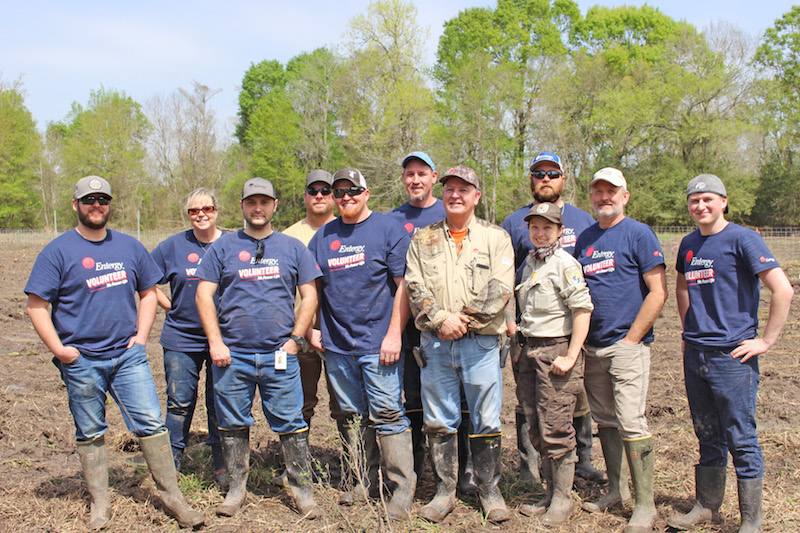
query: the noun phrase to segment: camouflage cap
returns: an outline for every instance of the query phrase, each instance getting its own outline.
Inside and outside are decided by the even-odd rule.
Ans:
[[[531,206],[528,214],[523,218],[527,222],[534,217],[538,216],[543,218],[560,226],[563,224],[562,219],[562,212],[558,205],[548,202],[544,202]]]
[[[458,165],[451,168],[440,178],[439,182],[444,183],[448,178],[455,177],[459,178],[472,185],[477,189],[480,190],[478,176],[472,168],[462,165]]]

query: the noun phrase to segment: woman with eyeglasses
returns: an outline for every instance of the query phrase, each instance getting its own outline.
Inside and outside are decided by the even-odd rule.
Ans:
[[[197,400],[197,392],[200,373],[205,362],[206,370],[206,404],[208,419],[208,438],[206,442],[211,448],[216,479],[223,489],[227,486],[226,466],[222,456],[216,417],[208,342],[199,318],[195,300],[198,279],[194,273],[212,243],[222,235],[222,231],[216,227],[217,213],[215,194],[204,187],[191,192],[185,204],[192,228],[177,234],[164,241],[152,252],[152,256],[164,274],[160,284],[169,283],[171,297],[158,290],[158,303],[167,313],[160,340],[164,351],[164,362],[167,387],[167,414],[165,424],[169,431],[176,471],[180,471],[183,452],[188,443],[189,433]]]

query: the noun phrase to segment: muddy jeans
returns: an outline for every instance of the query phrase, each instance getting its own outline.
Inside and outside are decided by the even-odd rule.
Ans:
[[[526,345],[522,347],[519,363],[518,397],[521,401],[530,429],[531,442],[540,453],[555,460],[570,455],[575,462],[575,454],[571,453],[576,447],[575,431],[573,425],[573,416],[577,398],[583,388],[584,358],[581,353],[572,369],[562,376],[551,373],[551,364],[557,357],[566,355],[569,344],[569,337],[557,338],[526,338]]]

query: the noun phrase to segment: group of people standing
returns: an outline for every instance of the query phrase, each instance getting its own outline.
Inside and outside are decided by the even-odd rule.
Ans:
[[[538,456],[547,491],[543,499],[518,510],[548,526],[564,523],[571,513],[574,475],[609,484],[600,500],[582,505],[592,513],[630,502],[629,475],[633,483],[635,506],[625,532],[652,532],[656,518],[653,490],[653,441],[645,416],[653,326],[667,298],[665,259],[654,231],[623,213],[630,196],[623,173],[611,167],[599,170],[588,185],[595,218],[560,198],[566,178],[560,157],[547,151],[535,156],[529,169],[533,202],[508,217],[501,228],[474,216],[482,194],[477,173],[460,164],[439,175],[429,155],[415,151],[403,158],[401,178],[410,201],[385,215],[370,210],[367,179],[356,168],[309,172],[303,194],[307,216],[280,234],[271,225],[278,201],[271,182],[257,177],[245,182],[240,203],[246,228],[228,234],[217,229],[215,195],[204,188],[191,193],[186,208],[193,228],[165,240],[150,255],[137,240],[106,228],[112,196],[108,181],[93,175],[75,185],[73,208],[79,216],[76,229],[55,239],[39,254],[26,288],[29,317],[54,358],[67,388],[81,462],[91,501],[89,528],[100,529],[110,520],[104,435],[106,393],[112,394],[140,445],[165,504],[182,526],[200,526],[205,517],[186,503],[175,483],[197,400],[198,380],[205,364],[209,434],[215,477],[228,494],[215,513],[231,517],[244,505],[249,467],[251,412],[257,388],[265,417],[280,439],[285,468],[282,478],[300,514],[310,519],[322,514],[314,499],[308,440],[320,376],[324,374],[343,447],[345,488],[340,504],[361,502],[381,491],[379,472],[382,467],[392,489],[386,510],[390,520],[408,519],[427,450],[436,479],[436,495],[417,513],[430,522],[440,522],[457,506],[457,490],[477,494],[485,519],[498,524],[512,518],[499,488],[502,398],[501,349],[508,338],[519,400],[517,430],[524,471],[539,479]],[[709,521],[722,503],[728,452],[735,458],[743,532],[760,531],[763,460],[754,428],[759,358],[776,340],[787,318],[793,289],[758,234],[725,220],[727,193],[719,177],[705,173],[689,182],[686,201],[699,230],[684,238],[677,261],[677,302],[684,328],[685,382],[701,456],[696,470],[697,502],[689,514],[669,517],[669,526],[684,529]],[[164,423],[144,347],[159,304],[168,311],[161,338],[167,383],[167,417]],[[763,337],[756,332],[760,281],[773,293]],[[591,417],[596,421],[607,473],[591,467]],[[442,200],[433,197],[435,183],[442,183]],[[155,288],[157,284],[170,284],[170,297]]]

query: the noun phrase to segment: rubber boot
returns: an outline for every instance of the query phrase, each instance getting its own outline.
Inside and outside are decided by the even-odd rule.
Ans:
[[[680,530],[687,530],[699,525],[711,522],[723,502],[725,490],[726,467],[717,467],[696,465],[695,470],[696,500],[692,509],[686,514],[674,514],[667,521],[668,526]]]
[[[469,414],[462,412],[462,420],[457,433],[458,461],[458,475],[457,490],[465,495],[476,495],[478,490],[474,478],[474,472],[469,442],[470,423]]]
[[[498,486],[500,475],[501,437],[497,436],[475,436],[470,439],[474,471],[478,488],[480,503],[487,521],[495,523],[499,523],[509,520],[512,516],[507,507]]]
[[[558,459],[549,459],[553,489],[552,496],[552,500],[545,514],[541,517],[540,521],[543,525],[550,526],[555,526],[564,523],[568,518],[572,510],[573,504],[571,494],[574,479],[575,469],[575,451]]]
[[[321,512],[314,500],[312,474],[310,466],[308,440],[308,431],[280,435],[284,461],[287,473],[288,485],[299,513],[306,519],[314,519],[319,517]]]
[[[214,475],[218,485],[221,490],[227,491],[229,487],[229,482],[226,464],[222,452],[221,444],[211,445],[212,459],[214,471]]]
[[[596,502],[585,502],[581,507],[586,511],[593,513],[601,513],[617,505],[628,505],[631,501],[631,495],[628,483],[628,466],[625,456],[624,445],[617,429],[613,427],[600,427],[598,431],[602,447],[607,470],[608,480],[607,492]]]
[[[753,479],[738,479],[737,483],[741,520],[741,524],[738,533],[756,533],[761,532],[761,527],[763,519],[762,502],[763,478],[757,478]]]
[[[229,486],[225,499],[221,505],[217,506],[215,510],[216,514],[224,516],[234,516],[244,503],[247,491],[246,487],[249,471],[250,450],[249,445],[249,428],[235,430],[220,430],[221,450],[227,467]]]
[[[519,470],[520,482],[535,484],[541,483],[541,477],[539,471],[539,454],[533,445],[530,440],[530,427],[524,413],[516,412],[517,447],[520,459]]]
[[[651,533],[657,516],[654,500],[653,486],[654,472],[654,457],[652,441],[652,436],[641,439],[633,440],[623,440],[627,456],[634,488],[635,504],[634,511],[628,523],[622,533]]]
[[[90,498],[90,517],[86,525],[89,530],[99,530],[106,526],[110,518],[108,482],[108,470],[106,450],[104,436],[92,441],[77,443],[77,449]]]
[[[580,477],[588,481],[596,483],[606,483],[608,480],[606,473],[595,469],[591,462],[592,442],[592,427],[591,416],[589,414],[573,419],[573,424],[576,434],[576,448],[578,461],[575,467],[575,476]]]
[[[178,486],[175,468],[168,431],[163,432],[157,435],[139,438],[139,445],[161,496],[163,502],[170,512],[177,520],[181,527],[195,527],[203,524],[205,519],[202,513],[190,507],[186,501]]]
[[[396,485],[391,498],[387,505],[387,513],[390,520],[404,520],[410,518],[410,512],[416,488],[417,477],[414,471],[414,462],[412,448],[412,437],[410,431],[405,431],[398,434],[380,436],[380,449],[386,469],[386,475],[389,481]]]
[[[441,522],[456,506],[456,478],[457,474],[456,457],[456,447],[460,445],[460,437],[452,434],[442,437],[429,437],[430,452],[436,483],[436,493],[433,499],[419,510],[419,516],[430,522],[437,523]]]
[[[378,490],[378,479],[380,463],[380,454],[378,448],[375,430],[371,425],[361,424],[357,425],[353,420],[341,422],[340,435],[343,445],[343,469],[346,473],[346,485],[353,488],[342,493],[338,499],[340,505],[352,505],[356,503],[367,501],[372,491]]]
[[[418,479],[422,476],[424,468],[424,463],[426,450],[425,441],[425,436],[422,431],[423,425],[423,415],[422,411],[405,412],[411,427],[412,444],[414,464],[414,471]]]
[[[534,505],[524,504],[519,507],[520,513],[526,516],[537,516],[545,513],[550,505],[553,497],[554,485],[552,474],[552,462],[547,456],[542,456],[542,471],[544,476],[545,486],[545,496]]]
[[[172,454],[175,466],[176,472],[181,472],[182,457],[185,449],[172,446]]]

